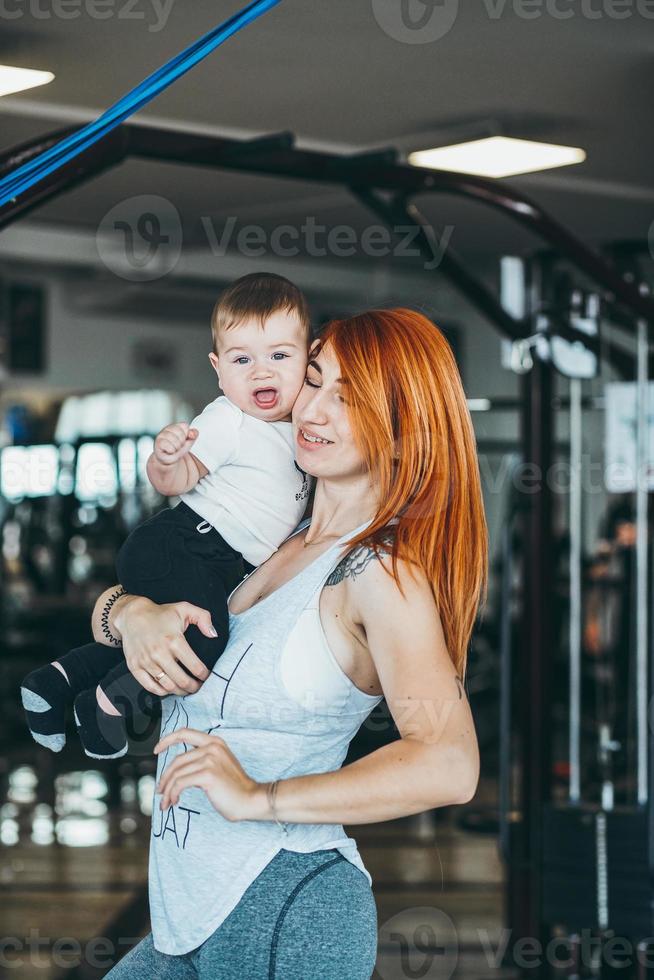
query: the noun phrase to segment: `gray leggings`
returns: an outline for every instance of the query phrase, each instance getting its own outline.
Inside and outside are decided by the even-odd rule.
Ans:
[[[138,943],[105,977],[109,980],[244,980],[370,980],[375,966],[377,941],[377,912],[373,895],[365,875],[335,849],[304,853],[281,849],[248,888],[237,905],[210,937],[194,950],[178,956],[158,952],[154,947],[151,933]]]

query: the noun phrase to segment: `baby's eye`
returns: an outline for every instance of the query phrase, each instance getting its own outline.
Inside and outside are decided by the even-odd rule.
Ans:
[[[273,354],[273,358],[281,359],[289,357],[288,353],[282,352],[276,352]]]
[[[248,358],[245,356],[238,356],[234,361],[234,363],[240,364],[241,363],[247,362]]]

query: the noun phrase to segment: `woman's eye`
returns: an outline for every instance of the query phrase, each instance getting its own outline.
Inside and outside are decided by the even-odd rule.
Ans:
[[[306,377],[304,383],[304,384],[309,386],[313,388],[319,388],[320,386],[311,382],[308,377]]]

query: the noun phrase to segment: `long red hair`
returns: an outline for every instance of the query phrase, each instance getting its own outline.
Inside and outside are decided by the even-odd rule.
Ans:
[[[470,640],[481,603],[486,601],[488,574],[488,538],[474,431],[459,371],[449,343],[441,331],[422,314],[408,309],[373,310],[349,318],[330,321],[320,333],[318,348],[330,344],[337,358],[347,389],[348,411],[355,441],[369,468],[379,477],[380,507],[369,528],[349,541],[350,548],[366,541],[376,551],[389,546],[383,544],[391,519],[398,518],[392,544],[392,574],[401,590],[397,568],[398,558],[420,566],[429,580],[441,620],[448,651],[460,677],[464,677]]]

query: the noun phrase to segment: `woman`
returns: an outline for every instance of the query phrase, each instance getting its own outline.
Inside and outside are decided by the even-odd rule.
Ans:
[[[109,608],[108,626],[123,643],[129,669],[150,692],[175,696],[164,699],[150,856],[150,907],[153,930],[107,975],[113,978],[303,978],[370,978],[375,963],[377,923],[370,877],[342,824],[376,823],[473,798],[480,768],[473,721],[463,687],[467,648],[487,582],[487,539],[473,429],[456,363],[443,334],[421,314],[403,309],[371,312],[328,324],[312,348],[305,384],[293,408],[298,466],[317,478],[313,513],[269,560],[252,572],[230,596],[230,642],[211,674],[187,646],[182,633],[193,622],[211,636],[208,613],[182,602],[160,607],[141,597],[123,596]],[[402,737],[341,769],[350,739],[383,696]],[[103,596],[94,613],[94,635],[102,639]]]

